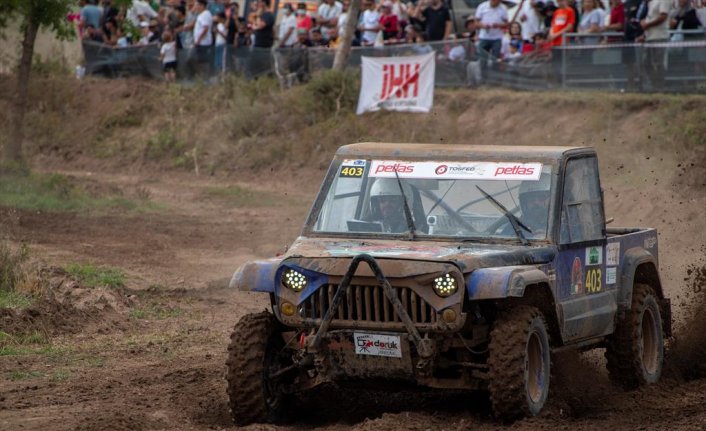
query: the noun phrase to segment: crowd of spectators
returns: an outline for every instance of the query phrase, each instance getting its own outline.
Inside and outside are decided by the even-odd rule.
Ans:
[[[502,0],[488,0],[480,4],[472,15],[465,18],[465,27],[454,32],[451,13],[445,0],[362,0],[353,41],[353,46],[376,46],[466,39],[474,52],[486,57],[511,63],[530,53],[547,54],[553,47],[568,43],[595,44],[617,42],[662,42],[704,37],[692,32],[669,34],[668,30],[688,30],[701,29],[706,18],[706,0],[512,0],[519,5],[512,17]],[[221,71],[225,68],[226,47],[243,48],[284,48],[337,47],[349,17],[350,0],[321,0],[316,9],[310,9],[311,2],[298,3],[281,1],[279,22],[269,0],[253,0],[248,11],[241,11],[238,2],[230,0],[134,0],[129,8],[117,9],[110,0],[86,0],[80,11],[79,30],[83,38],[117,48],[159,43],[166,79],[174,80],[178,53],[188,49],[188,64],[195,73],[200,66]],[[577,34],[569,39],[566,34]]]

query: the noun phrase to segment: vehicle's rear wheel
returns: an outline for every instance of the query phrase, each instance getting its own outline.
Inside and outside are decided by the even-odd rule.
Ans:
[[[244,425],[256,422],[275,422],[282,417],[284,398],[275,381],[268,377],[284,366],[281,362],[280,354],[284,344],[278,328],[278,321],[269,311],[261,313],[245,315],[236,325],[231,335],[231,341],[228,347],[227,371],[226,375],[229,404],[233,420],[238,425]]]
[[[537,308],[529,306],[518,306],[501,315],[495,323],[491,332],[488,363],[490,371],[489,390],[494,413],[499,419],[512,420],[522,416],[533,416],[539,413],[547,401],[550,381],[550,356],[549,337],[545,320],[542,314]]]
[[[634,389],[641,385],[655,383],[660,379],[664,357],[664,344],[662,322],[659,305],[655,292],[648,284],[634,284],[631,307],[618,322],[614,333],[608,340],[606,351],[607,366],[611,380],[616,384],[626,389]]]

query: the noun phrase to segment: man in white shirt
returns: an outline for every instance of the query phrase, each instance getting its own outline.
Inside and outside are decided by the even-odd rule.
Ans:
[[[478,28],[480,28],[479,41],[479,50],[481,55],[486,58],[489,53],[492,59],[499,59],[501,50],[503,34],[508,25],[508,16],[507,11],[500,0],[487,0],[479,5],[475,15]]]
[[[284,16],[279,25],[278,39],[280,48],[291,47],[296,41],[296,17],[293,11],[292,3],[287,3],[284,7]]]
[[[363,46],[370,46],[374,45],[381,27],[379,23],[380,19],[380,13],[375,8],[375,3],[371,0],[365,0],[364,5],[365,10],[361,15],[359,22],[358,28],[362,33],[361,37]]]
[[[326,30],[337,27],[338,18],[339,18],[343,11],[343,7],[342,3],[336,0],[323,0],[318,9],[317,16],[317,24]],[[328,30],[323,32],[327,34]]]
[[[150,5],[146,1],[140,0],[133,0],[132,5],[128,10],[126,16],[129,21],[135,26],[138,27],[141,21],[145,20],[148,21],[151,19],[158,17],[158,13],[154,11]]]
[[[522,37],[524,41],[532,41],[535,34],[542,32],[543,27],[543,23],[538,10],[537,9],[537,4],[538,0],[525,0],[519,18],[522,28]]]
[[[189,65],[191,70],[194,75],[205,74],[209,74],[213,55],[212,51],[213,37],[213,33],[212,29],[213,23],[213,17],[207,8],[207,0],[197,0],[193,10],[197,16],[193,29],[194,49],[189,59]]]

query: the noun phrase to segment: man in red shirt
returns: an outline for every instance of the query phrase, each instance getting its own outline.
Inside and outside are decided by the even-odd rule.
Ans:
[[[625,18],[625,8],[623,2],[620,0],[610,0],[610,4],[611,8],[610,13],[610,19],[609,24],[604,28],[608,31],[620,32],[624,32]],[[618,42],[623,40],[623,38],[619,36],[613,36],[608,38],[608,42]]]
[[[576,23],[576,16],[574,10],[568,6],[568,0],[557,0],[558,9],[554,11],[551,26],[551,31],[548,38],[552,45],[553,46],[559,46],[563,44],[565,33],[573,31]]]

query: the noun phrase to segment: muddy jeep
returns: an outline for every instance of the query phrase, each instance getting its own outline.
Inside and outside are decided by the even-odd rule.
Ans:
[[[653,228],[606,228],[596,153],[590,148],[438,145],[362,143],[339,148],[301,234],[283,257],[247,263],[236,271],[230,283],[233,288],[270,295],[271,312],[246,315],[236,324],[228,349],[227,378],[230,407],[236,424],[276,421],[285,410],[289,397],[324,383],[367,385],[383,389],[391,381],[412,387],[488,391],[495,416],[507,420],[538,414],[546,403],[550,385],[551,353],[568,349],[606,348],[607,365],[613,381],[628,389],[659,380],[664,356],[663,339],[671,333],[670,302],[665,298],[658,271],[657,234]]]

